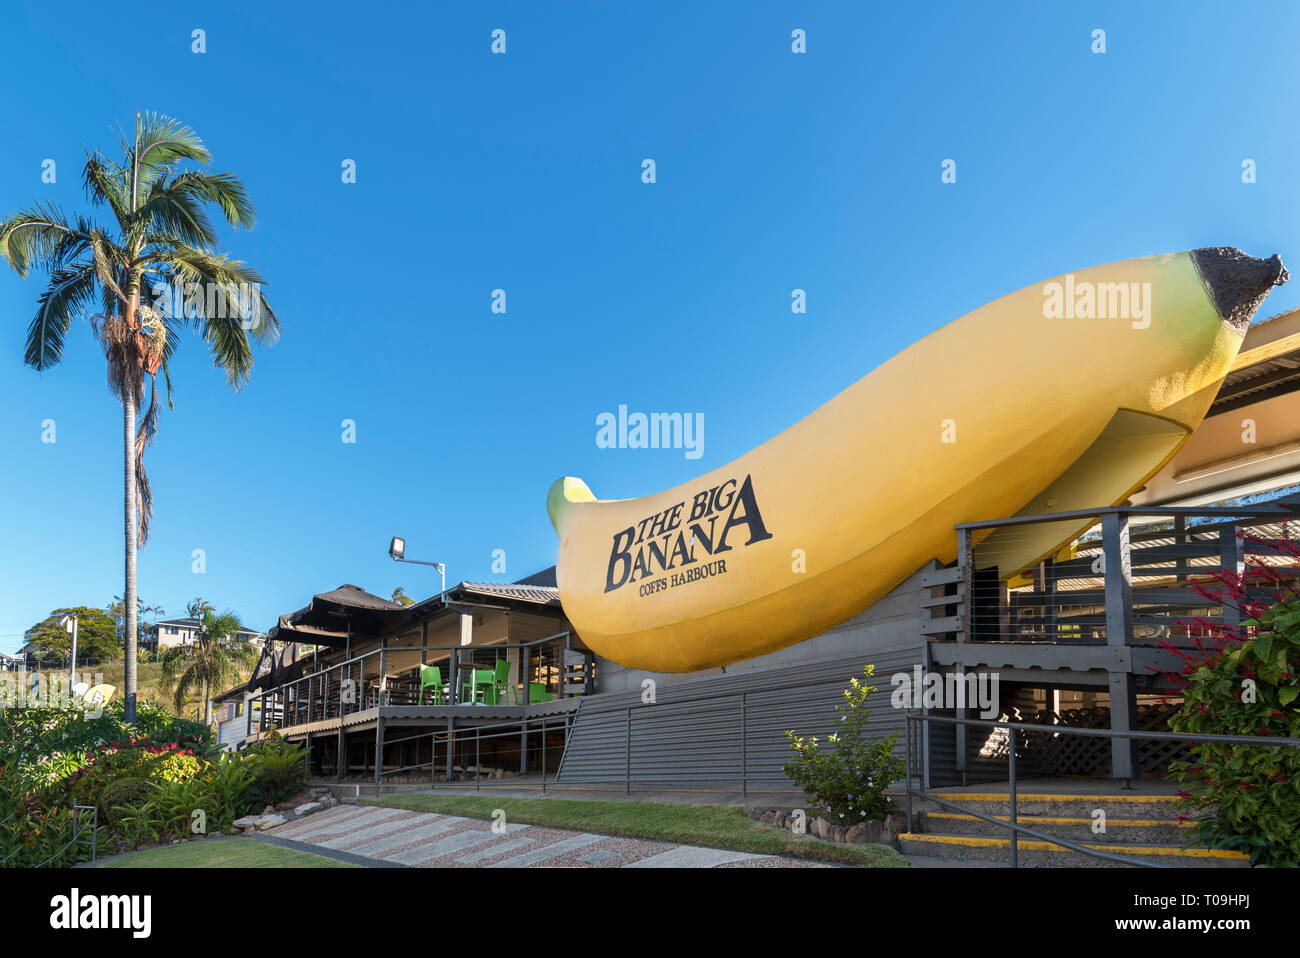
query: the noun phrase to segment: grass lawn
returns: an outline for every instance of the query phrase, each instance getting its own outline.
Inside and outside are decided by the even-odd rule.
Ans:
[[[359,866],[293,849],[285,848],[245,837],[194,840],[133,853],[98,866],[106,868],[351,868]]]
[[[797,836],[785,830],[763,825],[749,818],[743,809],[738,806],[470,796],[448,796],[423,794],[386,796],[360,800],[365,804],[477,818],[490,819],[495,808],[503,810],[508,822],[538,825],[764,854],[804,858],[868,867],[911,867],[898,851],[883,845],[854,845],[824,842],[806,835]]]

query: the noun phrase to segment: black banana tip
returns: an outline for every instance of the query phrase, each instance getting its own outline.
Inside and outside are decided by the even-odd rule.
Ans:
[[[1217,247],[1192,250],[1191,255],[1200,275],[1210,292],[1218,313],[1225,322],[1242,331],[1248,326],[1256,310],[1273,287],[1285,284],[1289,279],[1289,274],[1278,254],[1266,259],[1252,257],[1237,248]]]

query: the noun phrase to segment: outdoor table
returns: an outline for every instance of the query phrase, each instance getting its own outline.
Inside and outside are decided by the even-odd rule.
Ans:
[[[490,671],[492,669],[469,662],[458,662],[458,667],[461,672],[468,671],[471,673],[470,683],[473,687],[474,701],[468,704],[478,704],[476,695],[478,684],[476,679],[472,674],[478,671]]]

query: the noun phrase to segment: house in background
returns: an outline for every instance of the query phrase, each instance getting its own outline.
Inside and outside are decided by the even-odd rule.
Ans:
[[[249,724],[260,724],[260,701],[250,701],[246,683],[242,683],[212,699],[212,713],[217,726],[217,743],[227,751],[236,751],[243,745]],[[251,720],[247,715],[251,708]]]
[[[191,644],[195,639],[199,623],[197,619],[192,617],[174,618],[156,622],[157,644],[158,649],[179,645]],[[265,639],[265,634],[251,630],[241,630],[238,634],[240,638],[244,639],[260,647]]]

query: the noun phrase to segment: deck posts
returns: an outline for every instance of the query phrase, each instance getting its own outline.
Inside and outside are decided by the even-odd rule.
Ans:
[[[1243,540],[1238,538],[1236,523],[1220,526],[1219,535],[1221,573],[1226,576],[1240,576],[1245,570]],[[1221,610],[1221,623],[1226,626],[1235,626],[1241,623],[1241,615],[1239,607],[1229,604],[1226,595]]]
[[[1009,729],[1009,749],[1008,753],[1009,763],[1009,809],[1010,841],[1010,865],[1013,869],[1018,867],[1018,833],[1016,828],[1017,816],[1016,752],[1017,738],[1017,729]]]
[[[447,750],[446,781],[449,785],[452,781],[453,771],[454,741],[454,718],[448,715],[447,724]]]
[[[1103,572],[1106,615],[1106,641],[1114,656],[1108,674],[1111,729],[1118,731],[1133,731],[1136,721],[1136,677],[1132,671],[1129,645],[1132,631],[1132,575],[1128,516],[1113,512],[1102,515]],[[1112,738],[1112,778],[1131,780],[1138,776],[1135,742],[1130,738]]]
[[[906,802],[907,824],[906,831],[910,833],[913,829],[912,779],[914,762],[912,733],[914,721],[909,713],[905,713],[905,762]]]
[[[384,746],[384,730],[385,725],[382,712],[377,719],[376,728],[375,756],[374,775],[376,790],[378,796],[382,777]]]
[[[521,738],[520,775],[526,774],[528,768],[527,757],[528,731],[528,722],[525,711],[525,716],[522,721]]]

